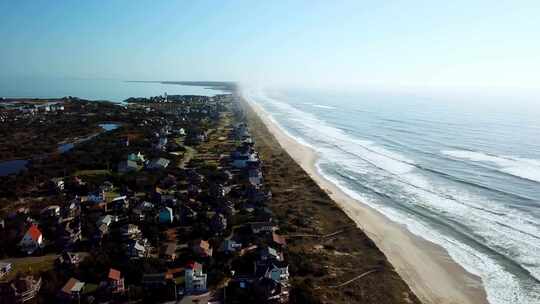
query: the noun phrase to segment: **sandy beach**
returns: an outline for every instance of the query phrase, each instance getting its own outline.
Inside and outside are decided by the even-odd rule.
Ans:
[[[301,144],[289,136],[278,126],[270,120],[262,108],[255,103],[247,102],[258,115],[283,148],[315,181],[337,204],[375,243],[393,265],[399,274],[423,303],[443,304],[458,303],[470,304],[488,303],[480,278],[469,273],[452,259],[443,248],[414,235],[401,225],[391,221],[379,212],[352,198],[318,173],[316,168],[317,154],[314,150]]]

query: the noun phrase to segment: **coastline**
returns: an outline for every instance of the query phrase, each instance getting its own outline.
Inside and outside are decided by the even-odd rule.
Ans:
[[[442,247],[421,238],[411,233],[403,226],[390,220],[374,209],[352,198],[318,172],[316,165],[318,157],[316,151],[298,142],[283,131],[280,127],[270,120],[260,105],[248,101],[240,97],[257,115],[281,146],[355,223],[362,230],[369,236],[386,256],[397,272],[423,303],[475,303],[488,303],[486,293],[482,285],[480,278],[468,272],[460,265],[455,262]]]

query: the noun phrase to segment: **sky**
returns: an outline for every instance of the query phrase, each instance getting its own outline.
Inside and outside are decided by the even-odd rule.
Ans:
[[[16,1],[0,0],[0,77],[35,77],[106,78],[128,80],[226,80],[253,83],[282,83],[323,85],[336,83],[393,86],[463,86],[525,88],[540,89],[540,1],[476,1],[472,0],[436,1],[397,0],[393,1],[278,1],[60,1]]]

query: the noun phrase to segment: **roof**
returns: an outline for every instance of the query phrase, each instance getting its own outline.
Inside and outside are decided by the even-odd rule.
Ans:
[[[166,248],[165,253],[167,255],[174,255],[176,252],[177,247],[175,243],[169,243]]]
[[[281,245],[285,245],[286,243],[286,241],[284,237],[274,232],[272,234],[272,238],[273,242],[274,242]]]
[[[157,168],[155,167],[160,167],[164,168],[168,166],[170,162],[168,159],[163,158],[159,158],[151,161],[150,166],[150,167]]]
[[[111,268],[108,275],[108,278],[114,280],[119,281],[121,278],[121,272],[118,270]]]
[[[202,264],[195,262],[191,261],[186,265],[186,269],[187,268],[195,270],[202,270]]]
[[[33,225],[28,229],[27,234],[33,239],[31,240],[37,241],[42,234],[41,232],[36,225]]]
[[[78,282],[79,283],[81,282],[74,278],[70,278],[67,283],[63,286],[62,291],[67,294],[69,294],[74,291],[78,291],[74,289]]]
[[[203,249],[208,250],[210,247],[210,245],[208,241],[202,240],[198,240],[195,242],[195,246],[197,246]]]
[[[83,288],[85,284],[84,282],[77,282],[73,287],[71,290],[71,291],[76,292],[80,292]]]

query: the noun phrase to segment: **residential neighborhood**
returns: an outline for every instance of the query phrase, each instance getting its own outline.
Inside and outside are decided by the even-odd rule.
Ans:
[[[3,248],[0,264],[0,303],[24,303],[33,301],[67,303],[124,303],[134,301],[149,303],[246,303],[247,298],[262,303],[288,303],[290,289],[286,242],[269,208],[273,196],[265,185],[262,164],[247,126],[242,120],[243,112],[233,101],[233,94],[209,96],[166,95],[162,97],[129,99],[127,107],[118,107],[105,116],[119,127],[75,145],[46,164],[43,160],[33,161],[27,172],[58,164],[60,168],[32,178],[45,181],[32,186],[36,188],[35,204],[20,202],[2,210],[0,237],[2,244],[14,244],[9,248]],[[87,116],[93,112],[73,104],[78,100],[52,105],[48,109],[26,107],[8,112],[4,117],[14,120],[29,118],[47,119],[47,115],[65,115],[77,107],[77,112],[69,115]],[[4,178],[18,181],[27,180],[24,172]],[[55,172],[63,174],[48,177]],[[94,159],[96,164],[83,158]]]

